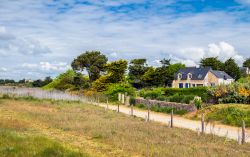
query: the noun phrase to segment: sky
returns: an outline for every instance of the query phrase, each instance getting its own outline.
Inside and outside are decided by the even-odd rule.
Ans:
[[[231,57],[235,59],[240,67],[244,60],[250,56],[250,0],[0,0],[0,78],[17,79],[37,79],[49,76],[54,77],[70,68],[71,61],[80,54],[86,51],[96,50],[100,51],[108,57],[110,61],[125,59],[129,60],[133,58],[146,58],[149,65],[158,66],[161,59],[166,58],[170,58],[173,63],[181,62],[189,66],[198,66],[201,58],[218,56],[223,61]]]

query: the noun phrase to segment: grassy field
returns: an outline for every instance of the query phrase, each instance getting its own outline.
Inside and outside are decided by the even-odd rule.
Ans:
[[[250,144],[238,145],[236,141],[229,141],[224,138],[209,135],[199,136],[194,132],[189,130],[176,128],[171,129],[161,124],[152,122],[147,123],[142,119],[131,117],[111,111],[106,111],[102,108],[87,104],[82,104],[78,102],[48,101],[50,100],[28,100],[20,99],[16,100],[10,99],[0,99],[0,152],[2,156],[23,156],[27,157],[32,156],[103,156],[111,157],[130,156],[146,156],[163,157],[170,156],[174,157],[197,156],[249,156],[250,152]]]
[[[222,123],[223,124],[235,126],[241,126],[242,124],[242,120],[244,120],[246,124],[246,127],[250,127],[250,105],[242,104],[221,104],[217,105],[214,105],[206,107],[202,110],[199,111],[194,114],[189,114],[185,115],[185,117],[193,119],[200,120],[201,116],[201,113],[205,112],[205,119],[210,122]]]

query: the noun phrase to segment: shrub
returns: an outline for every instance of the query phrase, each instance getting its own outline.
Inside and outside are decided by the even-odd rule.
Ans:
[[[146,98],[152,99],[156,99],[164,95],[164,88],[152,88],[154,89],[150,89],[146,90],[144,89],[139,92],[140,96]]]
[[[113,84],[109,85],[107,91],[105,91],[105,94],[108,95],[110,99],[114,101],[118,100],[118,93],[126,93],[130,96],[135,96],[135,89],[129,84],[124,83],[120,83],[118,84]]]
[[[181,103],[190,104],[191,101],[194,100],[195,96],[193,95],[186,95],[188,96],[184,96],[184,97],[181,101]]]
[[[69,90],[80,89],[84,89],[89,88],[89,86],[88,79],[83,76],[82,74],[74,72],[73,70],[69,70],[64,73],[61,74],[55,79],[50,83],[47,85],[43,87],[43,89],[50,90],[56,89],[59,90],[66,90],[71,89]]]
[[[142,109],[146,108],[146,105],[142,104],[140,104],[136,105],[136,106]]]
[[[159,112],[167,113],[171,113],[172,109],[173,111],[174,114],[182,115],[188,112],[186,111],[188,110],[179,110],[175,108],[169,107],[163,107],[158,104],[159,105],[153,105],[151,108],[152,111]]]
[[[136,103],[136,98],[134,97],[130,97],[130,103],[129,101],[130,105],[135,105]]]
[[[242,109],[244,108],[239,108],[235,106],[228,106],[230,107],[219,108],[212,112],[207,115],[207,120],[212,120],[221,121],[222,123],[237,126],[241,126],[242,124],[242,120],[245,120],[246,125],[249,126],[250,126],[250,110]]]
[[[200,99],[194,99],[194,103],[195,105],[198,110],[202,108],[202,100]]]
[[[172,96],[177,94],[180,95],[191,95],[200,96],[202,99],[204,101],[208,99],[208,96],[207,91],[208,91],[207,87],[197,87],[193,88],[165,88],[164,91],[165,94],[163,95],[168,96]]]
[[[170,102],[176,102],[180,103],[184,98],[185,97],[177,94],[174,95],[169,97]]]
[[[209,88],[208,94],[209,92],[209,94],[216,103],[238,103],[249,104],[250,102],[250,83],[240,83],[236,82],[229,85],[222,85],[214,87]]]

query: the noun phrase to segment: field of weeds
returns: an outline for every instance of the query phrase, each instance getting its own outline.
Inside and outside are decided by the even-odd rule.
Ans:
[[[205,135],[199,136],[194,132],[189,130],[177,128],[172,129],[159,123],[151,122],[147,123],[142,119],[125,115],[111,111],[105,111],[105,109],[93,105],[76,102],[42,100],[30,99],[32,100],[16,99],[6,99],[0,99],[0,153],[4,156],[23,156],[27,157],[32,156],[105,156],[109,157],[130,156],[150,156],[159,157],[174,156],[172,157],[187,156],[249,156],[250,152],[250,144],[238,145],[236,141],[230,141],[226,139],[211,135]]]

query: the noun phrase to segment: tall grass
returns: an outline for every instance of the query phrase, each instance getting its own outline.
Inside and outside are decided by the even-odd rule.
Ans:
[[[205,156],[248,156],[250,151],[250,145],[248,144],[240,146],[234,141],[229,141],[224,138],[216,137],[218,136],[206,135],[199,136],[194,132],[189,130],[176,128],[171,129],[161,124],[153,122],[147,123],[142,119],[127,116],[111,111],[106,111],[102,108],[84,103],[58,101],[51,103],[51,101],[5,100],[2,100],[0,107],[0,115],[6,115],[14,112],[13,117],[17,117],[19,121],[24,120],[27,122],[27,131],[32,130],[32,126],[35,124],[39,124],[43,125],[48,136],[73,144],[81,149],[90,149],[92,153],[100,152],[104,156],[116,157],[123,156],[142,156],[163,157],[170,156],[174,157]],[[54,132],[49,132],[55,129],[60,131],[56,136]],[[1,123],[6,120],[0,118]],[[9,127],[7,126],[2,126],[0,122],[0,127]],[[88,144],[82,144],[83,141]],[[78,138],[73,138],[75,136]]]

